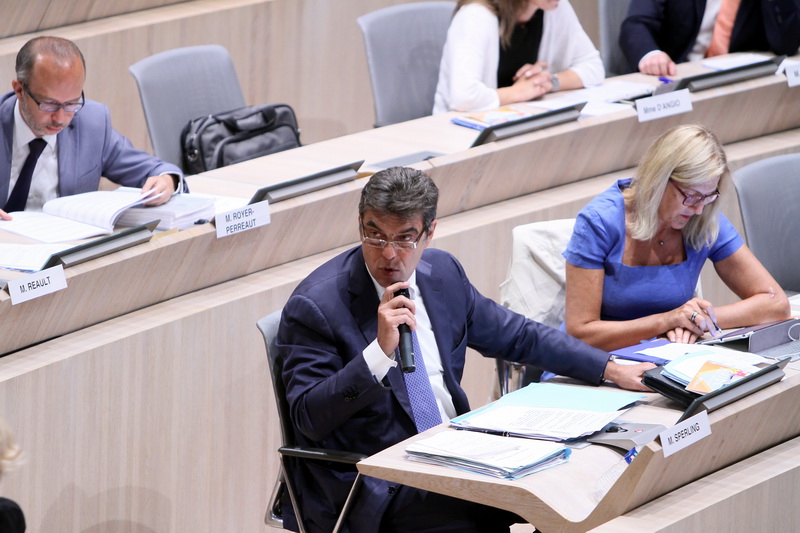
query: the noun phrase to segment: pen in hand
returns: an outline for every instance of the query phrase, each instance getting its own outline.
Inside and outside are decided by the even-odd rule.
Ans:
[[[720,337],[723,333],[722,329],[719,326],[716,319],[714,309],[710,308],[705,310],[708,315],[713,326],[713,329],[709,327],[709,331],[714,338]]]

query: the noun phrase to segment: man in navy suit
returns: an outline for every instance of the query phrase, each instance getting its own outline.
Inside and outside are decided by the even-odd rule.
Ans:
[[[720,0],[634,0],[630,4],[627,18],[623,22],[619,36],[619,44],[631,67],[646,74],[667,76],[676,74],[675,64],[700,59],[704,56],[709,45],[717,13],[720,8]],[[797,0],[741,0],[731,30],[728,52],[751,51],[770,51],[776,54],[792,55],[797,52],[800,41],[800,5]]]
[[[101,176],[122,185],[142,188],[143,192],[153,189],[162,195],[146,205],[156,205],[166,202],[175,191],[181,189],[183,177],[180,169],[133,147],[129,141],[112,127],[108,110],[105,105],[84,98],[85,65],[83,55],[73,42],[56,37],[37,37],[27,42],[19,51],[16,61],[16,79],[12,81],[13,91],[0,97],[0,220],[11,218],[5,211],[29,154],[29,143],[39,138],[46,142],[28,183],[28,194],[23,196],[22,209],[39,211],[46,201],[58,197],[97,190]]]
[[[622,366],[608,360],[609,354],[589,346],[557,330],[529,320],[482,296],[471,284],[459,262],[447,252],[428,248],[436,228],[437,187],[428,176],[417,170],[395,167],[374,174],[362,191],[358,221],[363,243],[324,264],[302,281],[284,307],[276,344],[284,362],[283,378],[297,442],[301,445],[374,454],[419,432],[405,380],[411,378],[396,365],[395,352],[400,340],[399,326],[406,323],[419,339],[419,349],[415,346],[416,374],[424,362],[437,420],[446,420],[471,409],[460,385],[468,346],[485,356],[527,363],[597,385],[605,378],[627,388],[642,389],[641,373],[653,365]],[[507,532],[514,515],[499,510],[366,477],[347,522],[349,532]],[[291,468],[291,475],[311,532],[330,532],[356,473],[332,464]],[[284,504],[284,516],[291,516],[291,507]],[[394,294],[401,289],[409,289],[409,296]]]

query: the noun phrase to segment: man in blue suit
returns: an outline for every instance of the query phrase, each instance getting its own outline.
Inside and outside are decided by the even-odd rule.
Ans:
[[[608,360],[609,355],[550,327],[525,319],[480,294],[471,284],[459,262],[447,252],[428,248],[435,231],[438,190],[430,178],[418,170],[395,167],[374,174],[362,191],[358,220],[363,244],[325,263],[301,282],[284,307],[276,344],[284,362],[283,376],[296,440],[301,445],[373,454],[407,438],[432,425],[420,425],[420,392],[407,386],[416,378],[400,370],[394,356],[400,340],[399,326],[406,323],[415,334],[415,374],[422,371],[436,424],[470,410],[467,398],[460,385],[468,346],[485,356],[530,364],[596,384],[608,379],[626,388],[641,389],[641,373],[653,365],[622,366]],[[349,532],[507,532],[514,516],[499,510],[366,477],[347,522]],[[355,474],[334,464],[292,468],[290,473],[311,532],[330,532]],[[290,505],[284,505],[284,516],[291,515]],[[409,296],[395,294],[402,289],[409,289]]]
[[[27,42],[18,53],[16,61],[16,79],[11,82],[13,90],[0,98],[0,219],[9,219],[8,210],[39,210],[46,201],[58,197],[97,190],[101,176],[122,185],[142,188],[144,192],[154,189],[160,196],[146,205],[156,205],[166,202],[175,191],[182,189],[183,176],[180,169],[133,147],[129,141],[112,127],[108,110],[105,105],[84,98],[85,64],[83,55],[73,42],[55,37],[37,37]],[[38,143],[38,159],[34,157],[32,173],[20,179],[33,148]]]
[[[619,36],[619,44],[631,67],[646,74],[667,76],[676,74],[675,64],[700,59],[705,55],[709,46],[720,5],[720,0],[633,0],[630,4],[627,18],[623,22]],[[741,0],[735,15],[729,38],[728,49],[720,52],[759,51],[770,51],[776,54],[792,55],[797,52],[800,41],[800,5],[797,0]]]

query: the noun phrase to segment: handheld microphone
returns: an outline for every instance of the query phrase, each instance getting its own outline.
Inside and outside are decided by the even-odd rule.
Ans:
[[[403,373],[409,373],[414,372],[415,366],[413,348],[412,334],[408,325],[404,323],[397,326],[400,334],[399,347],[400,362]],[[405,289],[401,289],[395,292],[393,296],[403,296],[410,297],[410,294],[407,288]]]

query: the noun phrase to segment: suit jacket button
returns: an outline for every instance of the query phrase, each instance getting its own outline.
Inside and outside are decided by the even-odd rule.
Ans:
[[[388,494],[392,495],[396,493],[397,489],[398,488],[394,486],[390,486],[388,489]]]

